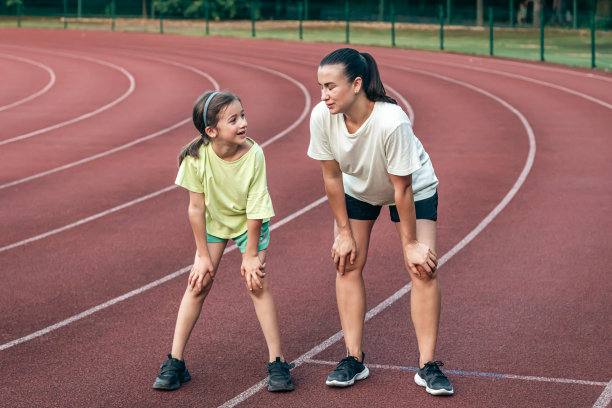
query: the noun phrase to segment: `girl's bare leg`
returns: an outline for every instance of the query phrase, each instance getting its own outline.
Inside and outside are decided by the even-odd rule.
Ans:
[[[263,288],[251,291],[249,293],[253,302],[258,320],[265,338],[269,353],[269,362],[275,361],[276,357],[280,357],[281,361],[285,361],[284,357],[282,353],[280,337],[280,331],[278,321],[278,315],[273,296],[270,289],[268,278],[260,278]],[[258,252],[261,263],[265,263],[266,257],[266,249]]]
[[[202,307],[204,301],[211,289],[213,281],[209,281],[199,293],[196,289],[192,289],[188,286],[185,292],[180,305],[176,323],[172,347],[172,357],[182,360],[185,347],[193,328],[198,320]],[[215,270],[215,276],[218,269],[223,252],[227,243],[207,243],[208,250]]]

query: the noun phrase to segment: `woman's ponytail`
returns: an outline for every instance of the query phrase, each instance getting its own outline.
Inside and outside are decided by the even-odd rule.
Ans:
[[[397,105],[397,102],[392,98],[387,95],[380,77],[376,61],[369,53],[360,53],[366,61],[368,68],[368,78],[367,83],[364,82],[366,96],[372,101],[379,101],[391,103]]]
[[[340,64],[344,66],[344,73],[349,82],[353,82],[359,76],[362,80],[363,88],[367,98],[372,101],[379,101],[391,103],[397,105],[397,102],[392,98],[387,96],[382,82],[380,76],[376,62],[370,54],[366,53],[362,53],[350,48],[342,48],[334,51],[323,58],[319,66]]]

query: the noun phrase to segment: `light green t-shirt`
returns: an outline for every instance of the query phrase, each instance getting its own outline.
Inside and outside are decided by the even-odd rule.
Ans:
[[[265,163],[265,159],[262,148],[251,139],[246,138],[253,144],[249,151],[237,160],[230,162],[224,160],[217,156],[213,149],[211,144],[201,146],[199,150],[199,159],[188,155],[180,165],[175,183],[191,191],[204,194],[206,209],[206,228],[208,233],[217,237],[225,239],[230,239],[240,235],[247,231],[247,219],[261,219],[265,222],[274,215],[272,203],[267,187]]]

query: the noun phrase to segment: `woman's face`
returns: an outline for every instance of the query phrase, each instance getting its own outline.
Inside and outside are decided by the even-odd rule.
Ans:
[[[318,82],[321,88],[321,100],[325,102],[331,114],[343,113],[347,112],[356,100],[361,89],[362,79],[358,76],[351,84],[344,73],[344,66],[341,64],[336,64],[332,65],[323,65],[318,68]]]

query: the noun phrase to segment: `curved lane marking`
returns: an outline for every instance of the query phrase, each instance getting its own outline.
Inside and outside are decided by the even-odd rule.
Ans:
[[[53,70],[48,66],[36,61],[25,58],[7,54],[0,54],[1,58],[11,59],[31,64],[40,68],[44,70],[48,73],[50,77],[49,81],[43,88],[36,92],[24,98],[10,104],[2,106],[0,106],[0,112],[14,107],[27,102],[47,92],[54,85],[56,80],[56,76]]]
[[[190,270],[193,265],[189,265],[160,279],[120,296],[52,325],[23,337],[19,338],[7,343],[0,345],[0,351],[28,341],[41,336],[77,321],[97,312],[129,298],[144,292],[178,276]],[[290,130],[295,128],[303,120],[310,109],[311,99],[307,91],[305,86],[293,78],[283,73],[267,68],[244,63],[245,66],[257,68],[269,72],[273,73],[289,80],[298,86],[302,92],[305,100],[304,109],[298,119],[288,127],[267,141],[267,145],[287,134]],[[313,203],[293,213],[271,226],[271,231],[281,226],[322,203],[326,201],[326,197],[322,197]],[[109,213],[117,211],[135,203],[144,201],[148,199],[176,188],[177,187],[173,185],[131,202],[107,211],[105,215]],[[226,248],[224,253],[237,249],[236,244]],[[104,215],[97,214],[88,220],[99,218]],[[80,225],[88,221],[83,220],[77,224]],[[236,61],[224,60],[228,62],[234,62]]]
[[[461,68],[505,76],[533,83],[559,90],[579,97],[595,103],[612,110],[612,104],[606,102],[586,94],[561,85],[554,84],[546,81],[539,80],[521,75],[493,69],[477,67],[449,62],[433,61],[428,61],[416,58],[410,57],[406,59],[425,63],[451,66]],[[383,65],[389,65],[388,63]]]
[[[39,52],[43,52],[87,61],[106,66],[119,71],[125,76],[126,76],[129,82],[129,87],[120,97],[109,103],[95,110],[66,121],[24,134],[11,138],[0,141],[0,145],[4,145],[28,138],[78,122],[91,117],[109,109],[126,99],[135,89],[135,81],[133,76],[124,68],[108,62],[94,58],[59,52],[51,52],[40,50],[36,50]]]
[[[525,164],[518,178],[510,190],[496,207],[467,235],[449,251],[439,258],[438,267],[442,266],[477,236],[506,206],[516,194],[524,182],[534,162],[536,148],[534,132],[529,123],[522,113],[507,102],[499,97],[485,90],[465,82],[441,75],[429,72],[398,66],[393,66],[400,69],[434,77],[469,88],[490,98],[501,104],[517,116],[525,128],[529,141],[529,150]],[[344,336],[340,330],[323,342],[317,345],[293,361],[297,367],[337,342]],[[366,313],[366,322],[390,306],[411,290],[413,284],[409,283],[388,298]],[[220,406],[222,408],[233,407],[249,398],[267,385],[267,378],[261,381]]]
[[[153,133],[108,150],[67,164],[42,172],[20,179],[0,185],[0,190],[45,176],[83,164],[109,155],[128,148],[145,141],[149,140],[178,128],[188,123],[192,120],[190,116],[170,126]],[[182,64],[177,62],[164,60],[156,58],[143,56],[143,57],[167,64],[178,66],[182,68],[190,70],[210,81],[216,91],[220,89],[216,80],[209,74],[194,67]],[[6,248],[0,248],[0,252]]]
[[[35,236],[5,246],[0,248],[1,252],[33,242],[70,229],[94,220],[154,197],[171,190],[177,186],[172,185],[147,195],[77,221]],[[189,122],[192,118],[188,118],[176,124],[152,134],[99,154],[23,179],[2,185],[0,185],[0,189],[72,167],[116,152],[132,146],[143,141],[148,140],[181,126]],[[304,85],[293,78],[283,73],[263,67],[258,68],[286,79],[299,87],[305,97],[306,102],[300,115],[294,123],[270,139],[260,145],[262,148],[281,138],[296,127],[304,120],[310,109],[311,99]],[[147,58],[161,62],[167,62],[171,64],[191,70],[209,79],[213,84],[216,90],[220,89],[219,85],[210,75],[190,66],[175,62],[170,62],[152,57]],[[237,62],[223,59],[224,62]]]

